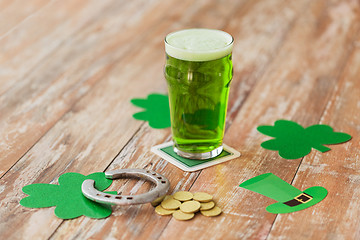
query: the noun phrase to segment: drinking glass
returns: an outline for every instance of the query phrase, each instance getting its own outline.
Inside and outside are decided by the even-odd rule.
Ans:
[[[229,34],[220,30],[210,29],[186,29],[168,34],[165,39],[165,50],[166,54],[165,77],[167,81],[170,107],[172,137],[174,142],[174,152],[181,157],[193,159],[208,159],[218,156],[223,150],[223,140],[228,99],[229,89],[233,74],[232,59],[232,55],[233,37]]]

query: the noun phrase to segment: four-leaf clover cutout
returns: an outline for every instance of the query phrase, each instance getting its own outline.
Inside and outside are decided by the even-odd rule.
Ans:
[[[145,111],[139,112],[134,114],[133,117],[138,120],[148,121],[150,127],[158,129],[167,128],[171,126],[170,119],[170,115],[169,100],[167,95],[159,94],[156,93],[148,95],[147,99],[141,99],[139,98],[131,99],[131,101],[134,105],[145,109]]]
[[[88,199],[82,194],[81,187],[84,180],[91,179],[95,181],[95,188],[100,191],[104,190],[110,186],[112,182],[112,180],[105,178],[105,174],[102,172],[98,172],[85,176],[78,173],[70,172],[64,174],[59,177],[59,185],[42,183],[31,184],[23,187],[22,191],[30,196],[21,199],[20,204],[23,206],[31,208],[40,208],[56,206],[54,211],[56,216],[63,219],[72,219],[83,215],[92,218],[104,218],[109,216],[112,212],[111,206],[94,202]],[[108,193],[112,194],[116,194],[116,190]]]
[[[325,146],[327,144],[336,144],[346,142],[352,138],[349,134],[338,132],[334,132],[330,126],[318,124],[305,128],[295,122],[286,120],[279,120],[275,122],[274,126],[260,126],[257,128],[259,132],[275,138],[262,143],[261,146],[266,149],[278,151],[280,156],[286,159],[295,159],[303,157],[310,153],[312,148],[322,152],[330,151],[331,149]]]

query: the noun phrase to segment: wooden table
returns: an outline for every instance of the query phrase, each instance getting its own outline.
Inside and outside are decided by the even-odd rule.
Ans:
[[[240,0],[205,1],[185,0],[180,1],[142,0],[131,1],[119,0],[61,0],[34,0],[20,1],[2,0],[0,4],[0,199],[0,239],[297,239],[360,239],[360,133],[360,9],[358,0],[304,0],[290,1],[274,0],[262,1]],[[204,170],[191,173],[184,172],[150,152],[150,147],[171,140],[170,129],[151,129],[146,122],[133,120],[132,114],[140,110],[129,103],[131,98],[144,97],[153,92],[166,93],[167,87],[163,75],[163,67],[165,60],[163,39],[168,32],[191,27],[205,27],[225,30],[235,37],[233,53],[234,74],[229,101],[225,142],[242,153],[240,158]],[[190,221],[183,222],[157,215],[150,204],[126,207],[116,207],[110,217],[101,220],[82,217],[71,220],[61,220],[54,215],[54,208],[31,209],[20,206],[19,201],[26,196],[21,190],[23,186],[34,183],[57,183],[58,176],[67,172],[77,172],[83,174],[130,167],[152,169],[168,177],[171,182],[171,193],[181,190],[204,191],[212,194],[224,213],[214,219],[198,215]],[[257,132],[256,127],[263,124],[271,125],[278,119],[293,120],[305,126],[316,124],[328,124],[337,131],[349,133],[354,138],[345,144],[331,145],[332,151],[321,153],[315,150],[302,159],[288,160],[279,157],[278,153],[261,148],[260,144],[269,138]],[[266,212],[265,208],[276,201],[239,187],[240,183],[250,178],[268,172],[273,173],[301,190],[317,185],[325,187],[329,193],[325,200],[313,207],[295,213],[279,215]],[[131,193],[146,191],[151,187],[148,183],[122,180],[114,182],[110,189]]]

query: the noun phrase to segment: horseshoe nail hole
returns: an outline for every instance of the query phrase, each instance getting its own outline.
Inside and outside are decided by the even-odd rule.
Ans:
[[[165,181],[161,181],[161,183],[165,184],[167,182]]]
[[[153,173],[151,174],[155,176],[156,174],[157,173]]]
[[[100,196],[100,194],[96,194],[96,196]]]
[[[112,197],[110,195],[105,195],[104,197],[108,198]]]
[[[162,179],[162,177],[157,177],[158,179]]]
[[[122,199],[122,197],[121,196],[117,196],[114,198],[118,199]]]
[[[127,197],[127,200],[132,200],[134,198],[132,197]]]
[[[148,171],[147,169],[146,173],[150,173],[149,169]]]

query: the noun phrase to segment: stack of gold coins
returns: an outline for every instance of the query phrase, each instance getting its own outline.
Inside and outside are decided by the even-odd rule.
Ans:
[[[195,215],[195,213],[200,212],[202,215],[210,217],[211,216],[216,216],[221,213],[221,209],[217,206],[213,200],[213,196],[207,193],[203,192],[199,192],[193,193],[186,191],[179,191],[172,195],[168,195],[162,198],[156,200],[151,204],[155,207],[155,212],[160,215],[164,216],[172,214],[173,217],[178,220],[188,220],[192,219]]]

